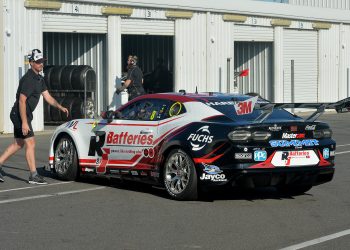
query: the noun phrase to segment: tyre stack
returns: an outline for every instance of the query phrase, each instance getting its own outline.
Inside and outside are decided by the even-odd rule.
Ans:
[[[95,105],[93,99],[96,88],[96,74],[92,67],[85,65],[67,65],[65,66],[46,66],[44,69],[44,78],[50,94],[55,98],[57,102],[68,109],[69,113],[68,117],[59,110],[51,106],[46,102],[44,102],[44,122],[48,124],[53,123],[62,123],[74,119],[84,118],[84,114],[86,113],[87,118],[93,118],[95,111]],[[84,99],[84,93],[86,93],[86,110],[85,112]]]

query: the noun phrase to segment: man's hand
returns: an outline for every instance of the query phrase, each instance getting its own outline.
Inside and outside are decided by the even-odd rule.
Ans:
[[[66,113],[67,118],[69,116],[69,112],[68,109],[62,106],[61,105],[60,110],[64,113]]]
[[[25,136],[29,133],[30,129],[28,123],[22,123],[22,134]]]

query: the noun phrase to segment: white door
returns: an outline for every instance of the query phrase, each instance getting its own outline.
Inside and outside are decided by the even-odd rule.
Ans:
[[[317,97],[318,90],[318,46],[317,31],[285,29],[284,32],[283,52],[284,56],[284,81],[283,85],[284,93],[284,102],[318,102],[318,95]],[[294,75],[294,84],[292,83],[293,75]],[[294,62],[294,74],[292,68]]]

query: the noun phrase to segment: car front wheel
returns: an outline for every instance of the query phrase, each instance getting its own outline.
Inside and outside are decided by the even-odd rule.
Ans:
[[[196,170],[194,164],[192,160],[187,153],[180,149],[173,149],[169,154],[165,162],[164,169],[164,184],[167,191],[171,197],[177,200],[195,200],[198,198],[197,185],[197,175]]]
[[[55,149],[54,156],[54,169],[58,177],[63,180],[72,181],[77,179],[79,174],[78,167],[78,161],[77,152],[74,144],[71,138],[67,136],[63,136],[59,141]]]

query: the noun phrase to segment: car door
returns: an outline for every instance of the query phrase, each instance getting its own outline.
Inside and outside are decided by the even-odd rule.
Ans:
[[[157,110],[156,100],[145,99],[132,103],[121,110],[120,109],[119,118],[110,123],[106,132],[106,146],[109,151],[109,156],[107,168],[111,173],[114,172],[127,173],[131,170],[149,170],[152,166],[152,160],[154,157],[154,145],[158,136],[158,122],[156,118]],[[136,171],[131,172],[136,175]]]

